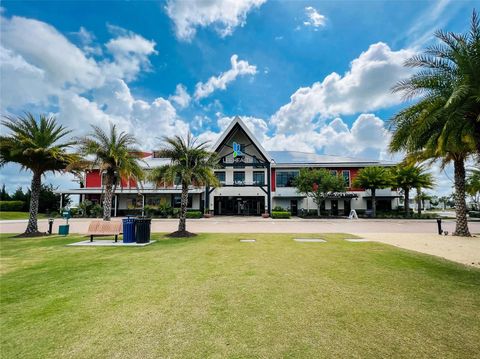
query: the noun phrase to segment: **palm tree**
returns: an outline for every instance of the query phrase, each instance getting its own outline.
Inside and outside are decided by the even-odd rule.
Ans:
[[[138,183],[143,179],[144,175],[143,170],[140,164],[141,160],[141,151],[135,147],[137,143],[136,139],[131,135],[124,132],[119,132],[115,125],[110,125],[110,130],[106,132],[100,128],[92,125],[93,131],[85,137],[78,140],[81,154],[86,157],[93,156],[94,158],[90,163],[90,167],[98,167],[102,177],[102,186],[104,190],[103,205],[103,220],[108,221],[111,219],[111,214],[112,198],[119,183],[121,186],[122,179],[129,181],[134,180]]]
[[[406,61],[406,66],[421,69],[418,73],[405,80],[398,83],[393,90],[402,93],[406,99],[419,99],[419,101],[396,114],[390,123],[394,132],[390,146],[392,152],[405,151],[412,160],[441,160],[442,166],[451,161],[454,165],[456,215],[457,221],[455,235],[469,236],[466,213],[465,190],[465,160],[474,152],[480,153],[480,75],[480,29],[477,13],[473,11],[470,33],[466,34],[458,34],[440,31],[434,33],[441,43],[428,47],[423,54],[417,55]]]
[[[430,173],[426,172],[422,166],[408,165],[400,165],[392,168],[391,173],[393,180],[394,185],[404,191],[404,203],[405,217],[409,216],[409,206],[410,192],[412,189],[423,188],[433,188],[433,181],[432,177]]]
[[[66,150],[74,144],[74,142],[58,142],[70,133],[66,128],[56,122],[55,118],[41,115],[37,121],[32,113],[27,113],[23,116],[13,117],[6,117],[1,123],[11,131],[10,135],[0,136],[0,166],[10,163],[16,163],[20,165],[23,170],[29,170],[33,173],[31,184],[31,194],[29,212],[29,219],[27,227],[22,236],[33,236],[44,235],[38,231],[37,215],[38,211],[42,176],[48,172],[58,172],[66,170],[69,166],[79,160],[79,156],[75,154],[66,152]]]
[[[418,188],[416,189],[417,193],[416,199],[417,203],[417,212],[419,216],[421,216],[422,210],[422,208],[425,208],[425,201],[429,200],[431,204],[432,202],[433,197],[427,194],[422,191],[422,188]]]
[[[190,186],[202,186],[211,185],[218,186],[219,182],[215,176],[213,169],[218,167],[219,158],[215,154],[207,150],[207,142],[197,143],[197,139],[189,133],[185,139],[179,136],[169,137],[164,137],[164,145],[156,154],[157,157],[169,159],[171,163],[152,169],[148,177],[153,183],[168,183],[172,184],[178,181],[181,185],[181,206],[179,216],[179,220],[178,231],[171,234],[172,237],[184,237],[194,235],[186,231],[186,215],[188,200],[188,192]]]
[[[389,187],[392,185],[392,179],[390,171],[383,167],[374,166],[372,167],[366,167],[360,170],[359,171],[353,183],[354,187],[369,189],[371,193],[372,199],[372,205],[373,217],[377,216],[376,215],[376,189],[381,189]]]
[[[474,169],[467,170],[468,174],[466,182],[466,191],[471,197],[473,203],[473,207],[477,210],[480,209],[479,207],[480,197],[480,169],[478,169],[472,168]]]

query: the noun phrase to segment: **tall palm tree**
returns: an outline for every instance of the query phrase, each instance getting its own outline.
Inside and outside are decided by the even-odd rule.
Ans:
[[[441,160],[443,166],[450,161],[454,164],[456,215],[457,221],[455,235],[469,236],[466,213],[465,192],[465,159],[474,152],[480,153],[480,29],[478,17],[474,10],[472,17],[470,31],[466,34],[457,34],[449,32],[438,31],[434,34],[441,42],[428,48],[421,54],[417,55],[406,61],[406,66],[421,69],[418,73],[405,80],[398,83],[393,90],[402,93],[406,99],[419,99],[416,103],[397,113],[390,123],[393,133],[390,150],[394,152],[405,151],[412,158]]]
[[[98,168],[102,177],[102,186],[104,190],[103,205],[103,220],[108,221],[111,219],[111,213],[112,199],[117,186],[122,183],[122,179],[127,181],[134,180],[138,183],[143,179],[144,175],[141,165],[141,151],[136,147],[137,143],[135,137],[127,133],[118,131],[115,125],[110,125],[109,131],[107,132],[96,126],[92,125],[93,131],[85,137],[78,140],[80,147],[80,153],[86,157],[93,156],[90,166]]]
[[[372,199],[372,212],[374,218],[376,215],[376,190],[391,187],[393,183],[391,172],[385,168],[377,166],[367,167],[360,169],[353,183],[354,187],[369,189],[371,193]]]
[[[13,117],[6,117],[1,123],[10,130],[10,134],[4,136],[0,136],[0,166],[10,163],[19,163],[23,170],[29,170],[32,172],[31,193],[28,224],[23,236],[33,236],[42,235],[38,230],[37,216],[38,212],[42,176],[48,172],[58,172],[66,170],[69,166],[79,160],[79,156],[65,151],[75,143],[71,141],[63,142],[59,142],[70,133],[66,128],[56,122],[55,118],[41,115],[37,121],[32,113],[27,113],[23,116]]]
[[[409,216],[409,206],[410,192],[412,189],[423,188],[433,188],[433,179],[431,174],[425,171],[422,166],[408,165],[399,165],[391,169],[391,173],[394,185],[404,191],[404,205],[405,217]]]
[[[149,180],[155,183],[168,183],[172,184],[178,181],[181,185],[181,206],[179,216],[179,220],[178,231],[171,234],[174,237],[184,237],[193,235],[186,231],[186,214],[188,202],[188,192],[190,186],[200,186],[211,185],[218,186],[219,183],[214,173],[213,169],[217,167],[219,160],[215,153],[207,151],[207,142],[197,143],[197,139],[189,133],[185,139],[179,136],[169,137],[164,137],[164,142],[163,147],[155,154],[161,158],[170,159],[170,163],[153,169],[148,176]]]

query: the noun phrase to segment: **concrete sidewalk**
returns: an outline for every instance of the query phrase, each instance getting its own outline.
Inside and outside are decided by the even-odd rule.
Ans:
[[[419,233],[353,233],[367,239],[391,245],[402,248],[440,257],[463,264],[480,268],[480,236],[471,237],[471,238],[447,236],[440,236],[435,234]]]
[[[296,218],[280,220],[268,219],[257,217],[223,217],[219,216],[206,219],[187,219],[187,230],[198,233],[221,233],[225,232],[238,233],[361,233],[422,233],[437,234],[437,220],[403,220],[381,219],[360,219],[356,220],[342,219],[306,219]],[[152,219],[152,232],[172,232],[177,229],[178,219]],[[0,233],[20,233],[26,229],[27,220],[13,220],[11,221],[0,221]],[[91,219],[82,219],[74,218],[69,221],[71,233],[86,234]],[[443,228],[451,234],[455,227],[455,220],[443,220]],[[470,233],[480,233],[480,222],[469,222]],[[48,220],[39,220],[39,229],[46,232],[48,228]],[[58,226],[66,221],[62,219],[54,219],[54,233],[58,233]],[[120,221],[122,218],[114,218],[113,221]]]

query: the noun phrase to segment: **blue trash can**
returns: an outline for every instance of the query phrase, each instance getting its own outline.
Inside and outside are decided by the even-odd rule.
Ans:
[[[128,218],[123,219],[123,243],[133,243],[136,241],[135,230],[135,218],[130,217],[126,217]]]

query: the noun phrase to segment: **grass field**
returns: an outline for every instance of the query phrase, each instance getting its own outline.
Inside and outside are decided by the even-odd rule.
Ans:
[[[249,235],[227,234],[206,234],[190,239],[167,239],[155,234],[158,242],[143,248],[67,247],[63,245],[80,240],[80,237],[23,239],[1,238],[1,345],[3,358],[208,358],[316,358],[320,357],[343,358],[349,357],[368,358],[472,358],[480,354],[480,271],[443,260],[376,243],[352,243],[342,240],[344,235],[322,235],[328,243],[299,243],[292,241],[293,235],[275,234]],[[257,243],[239,243],[239,238],[257,238]]]
[[[24,219],[28,219],[29,217],[29,212],[18,212],[0,211],[0,220],[11,220]],[[41,213],[38,214],[38,219],[44,219],[49,217],[45,214]]]

